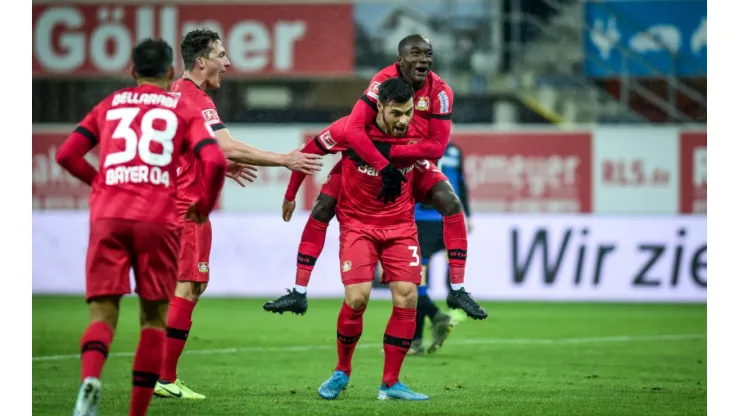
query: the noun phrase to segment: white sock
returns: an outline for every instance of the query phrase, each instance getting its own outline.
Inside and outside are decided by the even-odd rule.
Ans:
[[[462,284],[451,284],[451,286],[452,290],[456,291],[461,289],[465,286]]]
[[[294,285],[294,290],[299,293],[304,294],[306,294],[307,288],[306,286],[296,285]]]

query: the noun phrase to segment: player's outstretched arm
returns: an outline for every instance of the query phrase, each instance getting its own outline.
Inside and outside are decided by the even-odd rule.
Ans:
[[[228,159],[236,162],[261,166],[282,166],[294,171],[301,172],[307,174],[313,174],[319,171],[322,167],[321,156],[303,153],[297,150],[284,154],[261,150],[234,139],[226,128],[216,130],[215,136],[219,145]]]
[[[92,133],[82,127],[78,127],[59,148],[56,155],[56,162],[71,174],[86,184],[91,185],[94,179],[97,174],[97,170],[83,157],[97,144],[97,140]]]
[[[291,175],[284,198],[285,200],[290,202],[294,201],[299,190],[306,176],[305,173],[294,171]],[[316,140],[310,140],[301,150],[303,153],[319,155],[323,156],[329,152],[327,150],[320,147]]]
[[[379,172],[386,168],[390,163],[376,148],[366,131],[366,127],[371,125],[377,114],[377,110],[374,108],[375,104],[364,96],[355,105],[345,125],[344,134],[347,146],[356,152],[360,158]]]
[[[449,141],[451,130],[452,108],[454,99],[454,95],[451,89],[444,83],[436,94],[432,94],[427,138],[418,144],[403,146],[393,146],[390,155],[391,158],[418,159],[427,159],[436,160],[441,158],[444,154]]]

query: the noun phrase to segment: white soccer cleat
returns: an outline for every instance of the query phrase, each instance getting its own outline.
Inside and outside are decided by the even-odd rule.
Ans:
[[[100,399],[101,389],[101,383],[99,379],[92,377],[88,377],[83,382],[79,391],[74,411],[74,416],[97,416],[98,412],[98,407]]]

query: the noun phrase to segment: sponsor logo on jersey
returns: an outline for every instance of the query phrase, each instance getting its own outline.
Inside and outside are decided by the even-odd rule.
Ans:
[[[450,103],[449,98],[445,91],[441,91],[438,95],[438,96],[440,103],[440,113],[442,114],[446,114],[450,112]]]
[[[329,131],[326,131],[320,135],[319,139],[322,144],[327,150],[330,149],[336,145],[336,143],[332,137]]]
[[[372,82],[369,88],[366,95],[375,99],[375,100],[379,100],[378,96],[379,90],[381,83],[376,81],[377,82]]]

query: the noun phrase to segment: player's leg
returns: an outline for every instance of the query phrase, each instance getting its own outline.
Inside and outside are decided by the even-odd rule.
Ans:
[[[421,255],[422,267],[422,279],[418,289],[418,293],[419,301],[417,307],[416,328],[414,336],[408,355],[420,355],[424,353],[423,336],[425,319],[429,313],[427,305],[422,299],[428,299],[427,286],[429,258],[434,254],[436,241],[440,239],[434,235],[437,227],[437,221],[417,221],[418,237]]]
[[[450,272],[450,280],[452,288],[447,300],[448,306],[461,309],[469,316],[475,319],[484,319],[488,316],[486,310],[481,308],[464,289],[464,277],[467,254],[467,230],[465,222],[462,203],[444,174],[432,163],[428,161],[419,161],[414,172],[413,192],[416,200],[433,206],[443,216],[443,240],[447,249]]]
[[[132,373],[133,379],[133,385],[129,416],[142,416],[146,415],[158,378],[164,355],[164,349],[166,341],[166,336],[165,332],[168,306],[168,300],[149,300],[140,298],[140,320],[141,328],[139,342],[134,356]]]
[[[299,245],[297,256],[297,267],[294,288],[285,295],[264,304],[263,309],[269,312],[277,313],[290,312],[302,315],[306,312],[308,307],[306,294],[311,275],[316,262],[323,249],[329,222],[334,218],[337,201],[341,186],[341,163],[337,163],[328,176],[321,189],[304,229]]]
[[[340,310],[337,325],[337,348],[338,358],[335,370],[331,377],[320,386],[319,395],[325,399],[335,399],[348,384],[352,369],[352,359],[355,348],[361,336],[363,327],[363,316],[371,293],[373,277],[378,260],[377,244],[369,235],[361,231],[343,229],[340,233],[340,271],[345,289],[345,298]]]
[[[146,415],[164,360],[165,351],[168,304],[175,291],[177,281],[180,229],[176,227],[161,224],[139,223],[134,226],[134,259],[133,264],[136,283],[136,291],[140,298],[140,338],[134,357],[132,370],[133,382],[130,409],[130,416]]]
[[[73,414],[80,415],[96,414],[101,394],[101,374],[107,358],[118,320],[120,300],[121,296],[130,292],[129,274],[130,262],[125,239],[126,232],[116,220],[93,221],[90,225],[90,236],[86,264],[86,296],[88,304],[90,323],[81,338],[80,344],[81,356],[81,378],[82,382]]]
[[[408,230],[400,230],[386,231],[386,235],[381,246],[380,260],[384,268],[384,280],[389,283],[393,302],[393,309],[385,331],[383,343],[384,351],[384,366],[382,380],[378,395],[378,399],[428,400],[428,396],[414,392],[399,381],[400,370],[411,345],[416,327],[416,314],[418,295],[418,287],[421,281],[421,263],[420,252],[415,228],[410,226]]]
[[[209,262],[212,234],[210,220],[202,225],[198,225],[192,222],[184,222],[181,227],[177,282],[174,294],[170,301],[166,329],[167,339],[165,349],[165,356],[160,373],[160,378],[155,389],[155,395],[167,398],[198,399],[205,399],[203,395],[193,391],[177,376],[177,369],[180,357],[183,351],[192,326],[192,314],[196,305],[207,286],[209,278]]]
[[[447,299],[447,305],[454,309],[460,308],[469,316],[474,319],[487,319],[487,313],[472,297],[469,293],[464,290],[464,275],[467,256],[467,231],[463,211],[462,203],[456,194],[449,181],[444,180],[437,183],[427,192],[427,203],[432,205],[443,217],[443,233],[444,243],[447,249],[451,290]]]
[[[428,350],[429,353],[433,353],[442,345],[449,335],[451,330],[456,323],[451,316],[439,309],[429,295],[428,290],[429,266],[431,257],[445,249],[443,238],[443,226],[441,221],[418,221],[417,225],[422,262],[422,281],[419,287],[417,311],[417,327],[414,339],[409,354],[417,353],[414,348],[415,344],[421,346],[423,354],[423,345],[422,340],[425,318],[429,318],[432,323],[432,342]]]

